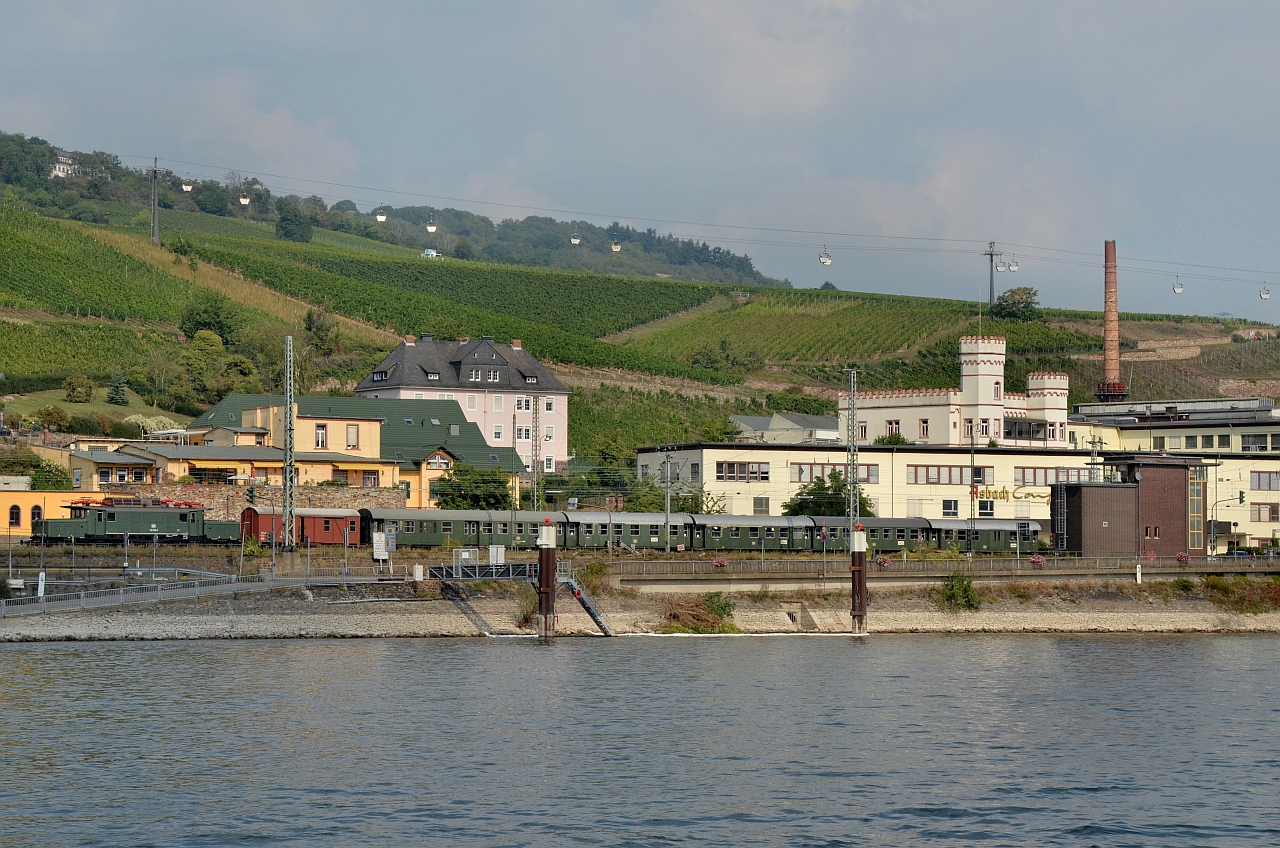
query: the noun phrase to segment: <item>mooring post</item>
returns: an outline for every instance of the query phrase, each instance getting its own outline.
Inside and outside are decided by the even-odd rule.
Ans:
[[[551,524],[551,518],[544,518],[544,525],[540,527],[537,543],[539,551],[539,611],[540,615],[539,634],[542,638],[550,638],[554,635],[555,623],[556,559],[556,546],[555,529]]]
[[[852,597],[851,602],[852,634],[857,635],[865,635],[867,631],[866,619],[867,613],[867,587],[866,564],[867,538],[862,525],[857,523],[851,538],[851,578]]]

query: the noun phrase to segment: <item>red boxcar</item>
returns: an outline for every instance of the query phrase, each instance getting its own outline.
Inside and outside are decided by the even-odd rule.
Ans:
[[[309,540],[311,545],[340,545],[344,543],[343,531],[346,529],[350,545],[359,545],[359,513],[352,509],[297,508],[295,512],[295,525],[297,544],[304,548]],[[270,544],[274,533],[277,544],[283,540],[281,510],[269,507],[250,506],[244,510],[241,517],[241,524],[246,537],[258,540],[260,544]]]

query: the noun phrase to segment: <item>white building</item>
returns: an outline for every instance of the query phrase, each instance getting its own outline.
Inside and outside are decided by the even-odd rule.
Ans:
[[[1026,395],[1005,391],[1005,338],[995,337],[962,337],[959,348],[961,386],[957,389],[911,389],[858,393],[856,438],[860,444],[873,442],[877,437],[900,435],[912,444],[939,446],[987,446],[993,442],[1001,446],[1037,448],[1068,448],[1068,376],[1060,373],[1028,373]],[[847,432],[848,393],[841,393],[839,402],[840,434]]]
[[[354,389],[357,395],[379,398],[457,400],[468,420],[476,424],[492,447],[513,447],[527,467],[533,463],[535,437],[538,441],[539,465],[544,474],[563,469],[568,459],[568,388],[523,348],[519,339],[503,345],[486,336],[479,340],[437,341],[428,333],[416,339],[409,337],[396,348]],[[535,434],[535,403],[538,430]]]

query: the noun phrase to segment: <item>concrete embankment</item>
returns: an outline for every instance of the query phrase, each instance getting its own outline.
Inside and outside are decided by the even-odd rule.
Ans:
[[[0,621],[0,641],[339,638],[532,635],[532,629],[519,627],[520,600],[512,596],[476,596],[461,604],[458,600],[402,598],[346,598],[303,590],[230,600],[176,602],[139,607],[31,616]],[[1137,597],[1100,586],[1077,588],[1072,598],[999,599],[974,612],[944,612],[924,594],[901,591],[872,594],[869,627],[872,633],[1072,632],[1079,633],[1233,632],[1280,632],[1280,613],[1234,614],[1198,598]],[[851,630],[846,598],[835,596],[737,596],[732,622],[746,634],[786,633],[835,634]],[[652,597],[614,594],[597,598],[619,634],[655,634],[669,625],[667,602]],[[575,605],[562,598],[557,631],[565,636],[599,633],[590,618]]]

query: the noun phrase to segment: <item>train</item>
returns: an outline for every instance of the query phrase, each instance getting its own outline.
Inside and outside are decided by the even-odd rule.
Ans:
[[[668,544],[663,532],[668,517],[663,513],[570,511],[299,508],[295,513],[296,537],[301,545],[371,545],[374,533],[393,533],[397,548],[480,547],[499,545],[517,549],[536,547],[538,528],[549,523],[555,528],[557,547],[569,549],[664,549]],[[43,536],[46,542],[119,543],[126,533],[137,538],[155,536],[166,542],[240,543],[241,533],[265,546],[283,539],[280,509],[248,506],[237,522],[207,519],[201,504],[116,497],[72,503],[70,518],[37,522],[33,536]],[[679,551],[839,551],[847,548],[847,520],[841,517],[670,514],[670,548]],[[925,545],[991,554],[1035,550],[1041,525],[1032,520],[966,519],[886,518],[862,518],[870,554],[883,555],[916,550]]]

